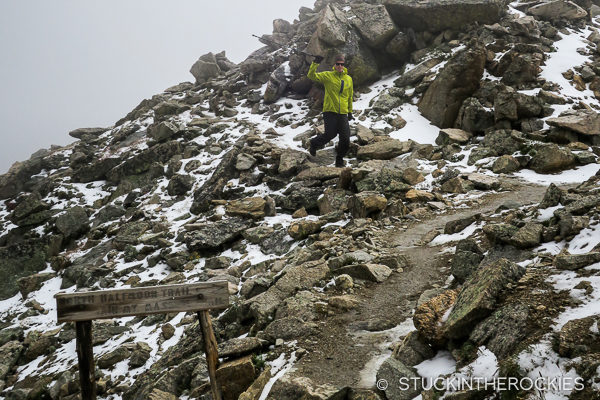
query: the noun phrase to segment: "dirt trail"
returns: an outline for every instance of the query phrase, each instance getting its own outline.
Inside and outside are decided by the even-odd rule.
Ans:
[[[500,206],[510,201],[515,201],[522,205],[541,201],[546,190],[546,186],[539,186],[512,180],[505,185],[512,190],[487,195],[481,198],[470,208],[450,210],[429,220],[398,223],[388,230],[383,230],[373,239],[373,243],[398,249],[409,259],[410,265],[401,272],[394,272],[385,282],[378,284],[368,284],[354,292],[360,304],[350,311],[338,311],[321,323],[320,330],[317,335],[299,341],[297,345],[309,351],[289,373],[307,377],[317,384],[327,384],[339,387],[353,387],[372,388],[375,384],[375,373],[383,361],[391,354],[390,345],[412,328],[412,313],[420,296],[425,290],[443,287],[450,274],[448,265],[453,253],[441,253],[442,246],[425,246],[419,245],[424,235],[433,230],[442,230],[447,222],[480,213],[484,215],[492,213]]]

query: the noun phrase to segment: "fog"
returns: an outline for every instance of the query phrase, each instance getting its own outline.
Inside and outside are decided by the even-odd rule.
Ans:
[[[5,173],[14,162],[26,160],[34,152],[53,144],[64,145],[74,141],[67,133],[75,128],[111,126],[143,100],[177,83],[195,80],[188,70],[201,54],[224,51],[231,61],[238,63],[262,45],[252,34],[272,33],[272,19],[282,18],[291,22],[297,17],[300,6],[312,7],[315,0],[222,0],[211,2],[200,0],[161,1],[157,0],[105,0],[101,2],[74,0],[32,0],[12,1],[7,0],[0,3],[0,126],[0,174]]]

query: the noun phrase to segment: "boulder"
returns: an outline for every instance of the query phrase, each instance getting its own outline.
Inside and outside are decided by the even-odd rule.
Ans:
[[[499,180],[495,177],[482,174],[478,173],[473,173],[468,175],[467,174],[467,179],[472,183],[475,189],[482,190],[496,190],[500,188],[501,184]]]
[[[518,140],[519,136],[519,132],[510,130],[494,130],[486,133],[482,144],[487,148],[491,149],[493,153],[499,156],[502,155],[511,155],[516,152],[521,148],[521,142]]]
[[[195,78],[197,83],[202,83],[209,79],[213,78],[217,76],[221,73],[221,69],[218,65],[216,57],[213,53],[208,53],[202,56],[191,66],[190,72]]]
[[[449,338],[454,339],[466,336],[475,324],[495,311],[498,295],[510,284],[518,281],[526,269],[506,259],[501,259],[493,263],[479,268],[473,274],[465,283],[458,295],[453,308],[443,326],[444,335]]]
[[[519,161],[514,157],[510,155],[503,155],[495,160],[492,166],[492,171],[497,174],[503,173],[507,174],[518,171],[521,167]]]
[[[290,176],[294,174],[298,171],[299,166],[307,159],[307,153],[298,151],[290,149],[286,149],[281,154],[279,162],[278,173],[284,176]]]
[[[237,157],[235,166],[236,170],[240,171],[244,171],[249,170],[255,165],[257,161],[256,158],[251,155],[244,153],[240,153]]]
[[[554,258],[553,265],[557,268],[563,270],[577,270],[596,263],[600,262],[600,252],[590,252],[583,254],[577,254],[573,255],[569,254],[560,254]]]
[[[421,100],[418,107],[420,112],[435,125],[441,128],[450,128],[454,125],[463,102],[479,88],[485,65],[486,53],[485,47],[478,43],[474,43],[465,50],[457,53],[451,58],[428,88]]]
[[[131,352],[127,347],[121,346],[112,351],[109,352],[98,357],[97,364],[99,368],[106,369],[112,369],[117,363],[126,359],[130,356]]]
[[[354,3],[351,7],[356,17],[350,21],[357,29],[368,45],[374,48],[382,48],[395,36],[398,31],[384,5],[374,5],[362,3]]]
[[[4,300],[13,296],[20,291],[16,282],[19,278],[28,276],[32,274],[46,269],[47,244],[44,240],[36,239],[30,239],[14,245],[0,247],[0,300]]]
[[[542,237],[542,233],[544,228],[541,223],[533,222],[527,222],[524,226],[517,231],[510,239],[511,244],[518,248],[523,249],[531,248],[537,246],[541,243]]]
[[[386,53],[396,60],[398,62],[402,62],[406,61],[409,57],[413,47],[410,37],[406,33],[402,32],[398,32],[388,43],[385,48]]]
[[[347,192],[344,190],[327,187],[320,198],[319,196],[318,203],[319,211],[320,215],[324,215],[328,214],[332,212],[341,211],[346,211],[348,208],[348,203]]]
[[[562,128],[568,129],[584,135],[600,135],[600,115],[597,111],[582,109],[584,110],[571,110],[561,113],[558,117],[552,118],[548,118],[546,121],[549,125]]]
[[[372,107],[373,110],[382,114],[389,113],[393,109],[401,105],[402,101],[399,97],[393,96],[388,93],[381,93],[377,98],[375,102]]]
[[[444,344],[446,340],[443,335],[442,326],[443,320],[447,312],[455,303],[457,296],[457,290],[447,290],[425,302],[416,308],[413,318],[414,325],[421,336],[427,340],[427,342],[436,346],[440,346]]]
[[[471,0],[467,1],[457,0],[448,0],[444,1],[428,0],[423,1],[413,0],[385,0],[384,4],[397,26],[411,28],[417,31],[439,32],[448,29],[454,29],[474,23],[487,24],[492,24],[499,21],[506,11],[505,3],[498,0]]]
[[[272,377],[271,372],[271,367],[267,366],[264,370],[259,376],[251,385],[247,390],[240,395],[238,400],[259,400],[265,387]]]
[[[4,380],[8,374],[16,364],[20,356],[23,351],[24,347],[19,341],[11,341],[6,343],[0,347],[0,380]]]
[[[219,357],[226,358],[235,358],[259,351],[269,343],[256,337],[244,337],[242,338],[233,338],[218,344],[218,351]]]
[[[32,292],[39,290],[44,282],[57,276],[55,273],[40,273],[24,277],[17,280],[17,284],[20,292],[23,298],[27,298],[27,295]]]
[[[576,4],[570,1],[558,0],[538,4],[530,8],[526,11],[535,17],[545,20],[579,20],[587,17],[587,12]]]
[[[435,351],[417,331],[412,331],[404,337],[404,338],[396,347],[393,351],[392,356],[407,366],[414,366],[422,362],[435,356]]]
[[[222,396],[223,400],[238,400],[239,396],[251,385],[255,377],[255,369],[250,355],[240,359],[222,363],[217,370],[216,376],[221,388]]]
[[[341,168],[329,167],[315,167],[306,169],[299,173],[295,178],[295,180],[327,180],[339,177],[341,172]]]
[[[232,200],[228,202],[225,209],[227,214],[233,216],[240,216],[245,218],[262,219],[266,214],[266,200],[261,197],[251,197],[238,200]]]
[[[346,266],[341,268],[336,271],[336,274],[346,274],[350,276],[355,279],[365,280],[379,283],[384,281],[391,275],[392,271],[390,268],[385,265],[381,264],[376,264],[369,263],[365,264],[359,264]]]
[[[339,388],[327,383],[322,384],[318,384],[306,377],[298,376],[292,373],[286,373],[275,381],[267,398],[269,400],[288,400],[299,399],[322,400],[340,400],[345,399],[348,388],[344,387]]]
[[[348,27],[346,19],[335,6],[332,4],[326,6],[321,13],[321,17],[318,22],[316,33],[319,39],[325,43],[333,47],[339,46],[345,43]]]
[[[363,160],[373,159],[388,160],[396,157],[402,154],[408,153],[412,149],[413,143],[412,141],[405,141],[405,142],[394,139],[390,139],[359,147],[357,153],[357,158]]]
[[[455,143],[463,145],[467,143],[472,138],[472,134],[468,132],[461,129],[448,128],[446,129],[442,129],[439,134],[435,141],[436,145],[443,146]]]
[[[504,358],[510,355],[529,334],[528,325],[530,319],[529,304],[513,303],[507,304],[495,311],[487,318],[481,322],[474,328],[469,337],[470,340],[479,346],[484,345],[494,353],[499,358]]]
[[[252,221],[239,217],[233,217],[228,219],[224,219],[216,222],[208,222],[199,224],[195,226],[193,231],[189,232],[184,235],[184,240],[188,248],[193,251],[217,249],[225,243],[232,241],[241,236],[242,232],[251,227]]]
[[[430,74],[433,67],[439,64],[443,61],[443,58],[435,57],[424,61],[416,65],[415,67],[404,73],[397,79],[393,82],[396,87],[402,87],[416,84],[422,81],[424,77]]]
[[[536,172],[542,174],[560,171],[571,168],[575,165],[575,155],[568,149],[559,147],[558,145],[551,143],[553,144],[538,144],[534,146],[535,153],[532,158],[529,164],[529,167]]]
[[[412,190],[407,191],[405,196],[408,201],[418,202],[422,202],[431,201],[435,199],[435,195],[429,192],[421,190],[414,189],[410,189]]]
[[[354,218],[365,218],[370,215],[378,213],[384,210],[387,205],[387,198],[376,192],[360,192],[351,197],[348,202],[348,207]]]
[[[82,140],[87,137],[92,137],[96,138],[111,129],[107,128],[95,127],[97,128],[79,128],[71,131],[67,134],[74,138]]]
[[[392,357],[387,358],[378,370],[376,375],[377,381],[385,380],[388,384],[383,391],[384,391],[387,399],[402,400],[409,400],[414,398],[421,393],[420,377],[413,369],[408,367],[398,360]],[[405,388],[399,383],[404,381],[409,383],[407,390],[401,390]]]
[[[478,99],[473,97],[468,97],[463,103],[460,109],[456,122],[456,126],[461,129],[473,133],[480,134],[494,125],[494,112],[484,107]]]
[[[306,238],[310,235],[314,233],[319,232],[324,222],[320,221],[303,220],[291,223],[287,231],[290,236],[296,240],[302,240]]]
[[[195,180],[193,176],[181,174],[175,174],[169,181],[167,188],[167,193],[171,196],[177,196],[184,195],[190,191],[193,187]]]

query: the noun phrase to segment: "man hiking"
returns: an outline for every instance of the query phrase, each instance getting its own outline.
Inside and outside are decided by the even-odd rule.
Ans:
[[[323,58],[322,56],[316,56],[308,71],[308,78],[314,81],[322,83],[325,89],[325,93],[323,107],[323,115],[325,130],[324,135],[318,135],[310,140],[310,146],[309,151],[312,156],[316,156],[316,150],[320,149],[328,142],[333,139],[339,133],[339,139],[335,164],[336,167],[344,167],[345,164],[343,158],[348,151],[350,134],[349,121],[353,119],[352,111],[353,91],[353,82],[351,77],[347,74],[347,70],[344,65],[346,58],[342,55],[335,56],[335,64],[331,71],[327,71],[318,73],[316,71]]]

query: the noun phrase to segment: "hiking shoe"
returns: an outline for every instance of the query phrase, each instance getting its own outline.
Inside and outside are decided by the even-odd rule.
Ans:
[[[316,156],[316,149],[313,144],[311,140],[309,147],[309,154],[314,157]]]
[[[345,163],[343,158],[337,157],[336,156],[335,167],[341,168],[345,167]]]

